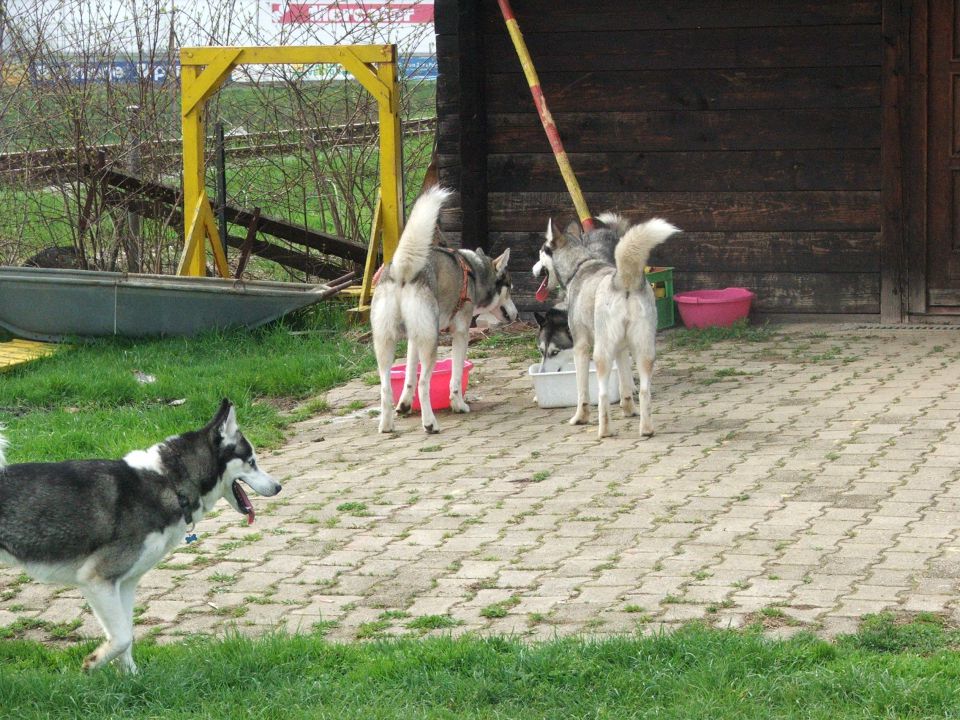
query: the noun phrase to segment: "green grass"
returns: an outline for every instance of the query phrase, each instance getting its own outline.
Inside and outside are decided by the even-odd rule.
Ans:
[[[213,333],[190,339],[134,340],[103,340],[66,347],[52,357],[36,361],[3,374],[0,384],[0,421],[11,444],[8,455],[9,462],[48,461],[67,458],[118,457],[133,449],[147,447],[170,435],[201,427],[213,416],[221,398],[228,397],[236,404],[240,426],[255,445],[273,447],[280,445],[285,427],[305,413],[284,411],[297,401],[306,401],[329,388],[370,370],[375,364],[368,346],[349,339],[342,305],[327,302],[283,323],[256,330]],[[135,371],[155,375],[156,383],[142,384],[137,381]],[[293,328],[314,330],[303,334],[290,334]]]
[[[917,622],[902,628],[891,619],[878,618],[860,634],[831,643],[803,634],[787,641],[766,640],[759,633],[709,630],[695,625],[670,634],[597,640],[563,639],[533,646],[514,639],[474,637],[387,640],[352,644],[330,644],[320,636],[273,636],[257,640],[232,636],[223,641],[193,639],[174,645],[139,644],[135,651],[142,673],[127,678],[111,670],[84,677],[78,667],[90,643],[61,650],[23,641],[0,642],[0,702],[4,717],[31,720],[41,718],[288,718],[679,718],[911,718],[956,717],[960,706],[960,657],[951,647],[957,633],[933,622]],[[924,641],[918,646],[907,639],[918,631]]]

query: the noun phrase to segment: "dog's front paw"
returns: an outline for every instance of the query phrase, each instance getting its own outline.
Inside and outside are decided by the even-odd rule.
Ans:
[[[450,406],[452,411],[456,413],[470,413],[470,407],[458,392],[450,395]]]
[[[408,401],[400,401],[396,407],[396,412],[402,415],[406,415],[410,413],[412,409],[412,402]]]
[[[438,424],[435,419],[432,422],[423,424],[424,431],[428,434],[434,434],[439,433],[440,429]]]
[[[379,423],[379,433],[392,433],[394,430],[394,420],[393,413],[382,413]]]
[[[569,420],[569,424],[574,425],[578,425],[587,424],[589,420],[589,409],[587,405],[581,405],[573,417]]]
[[[99,648],[85,657],[82,666],[82,671],[85,673],[89,673],[99,668],[101,664],[100,657],[101,659],[102,654]]]

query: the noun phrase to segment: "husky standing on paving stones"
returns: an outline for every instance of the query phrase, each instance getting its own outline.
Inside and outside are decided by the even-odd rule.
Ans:
[[[598,391],[599,437],[609,436],[609,401],[607,379],[615,360],[618,366],[621,406],[626,416],[636,415],[631,357],[636,364],[640,380],[639,409],[641,435],[653,435],[650,383],[655,355],[657,316],[654,292],[643,274],[651,250],[679,230],[659,217],[631,228],[617,215],[603,215],[594,230],[584,233],[578,223],[573,223],[562,233],[555,230],[552,221],[548,223],[545,241],[541,247],[534,275],[547,274],[537,292],[537,300],[544,301],[552,288],[559,287],[566,292],[578,391],[578,405],[570,424],[585,424],[589,418],[588,383],[591,346],[597,372]],[[614,263],[600,249],[609,247],[615,242]]]
[[[386,433],[394,430],[394,411],[390,374],[398,338],[405,329],[408,340],[408,348],[404,386],[395,410],[404,414],[411,409],[418,359],[422,366],[418,388],[422,425],[427,433],[439,432],[439,427],[430,403],[429,388],[436,357],[440,330],[450,328],[452,333],[452,371],[449,389],[451,409],[455,412],[470,412],[461,389],[461,370],[465,358],[471,317],[487,312],[499,321],[516,320],[518,313],[510,295],[511,283],[507,268],[509,249],[493,260],[479,250],[453,250],[436,246],[433,242],[440,208],[451,193],[435,186],[426,191],[415,203],[392,260],[384,269],[372,298],[370,315],[374,346],[381,383],[381,407],[379,431]]]
[[[540,372],[555,372],[567,368],[573,361],[573,341],[569,327],[567,305],[564,299],[543,313],[534,312],[534,317],[538,324],[538,348],[542,357]],[[589,248],[590,252],[600,256],[611,264],[615,263],[614,251],[617,241],[629,228],[629,223],[618,215],[611,213],[602,213],[597,219],[608,226],[614,233],[594,233]],[[537,277],[542,273],[538,262],[534,269],[534,276]],[[546,296],[538,297],[542,302]]]
[[[94,670],[116,659],[124,671],[137,672],[132,655],[134,596],[140,578],[183,540],[185,532],[223,497],[252,524],[255,510],[239,481],[247,483],[260,495],[272,496],[281,491],[280,483],[257,467],[254,449],[238,429],[234,406],[224,399],[215,417],[202,429],[174,436],[147,449],[133,451],[120,460],[86,460],[5,465],[6,440],[0,435],[0,562],[19,566],[38,581],[78,586],[108,637],[82,664],[85,671]]]

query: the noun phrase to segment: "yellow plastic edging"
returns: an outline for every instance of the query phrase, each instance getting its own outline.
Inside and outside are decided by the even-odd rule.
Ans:
[[[52,354],[57,351],[57,346],[52,344],[20,339],[16,339],[6,342],[0,342],[0,373],[11,368]]]

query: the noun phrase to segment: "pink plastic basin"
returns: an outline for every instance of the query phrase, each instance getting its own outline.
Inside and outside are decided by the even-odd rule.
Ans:
[[[451,358],[447,358],[436,363],[431,377],[430,392],[431,407],[435,410],[449,408],[450,404],[449,395],[449,387],[453,362]],[[391,385],[395,401],[403,391],[405,376],[405,364],[398,364],[391,367]],[[466,393],[469,373],[474,365],[468,360],[464,360],[461,383],[462,396]],[[421,406],[415,384],[412,406],[413,410],[419,410]],[[421,371],[421,367],[418,363],[416,384],[418,384]]]
[[[747,316],[755,293],[745,288],[732,287],[719,290],[701,290],[676,293],[674,297],[684,324],[687,328],[728,327],[736,321]]]

